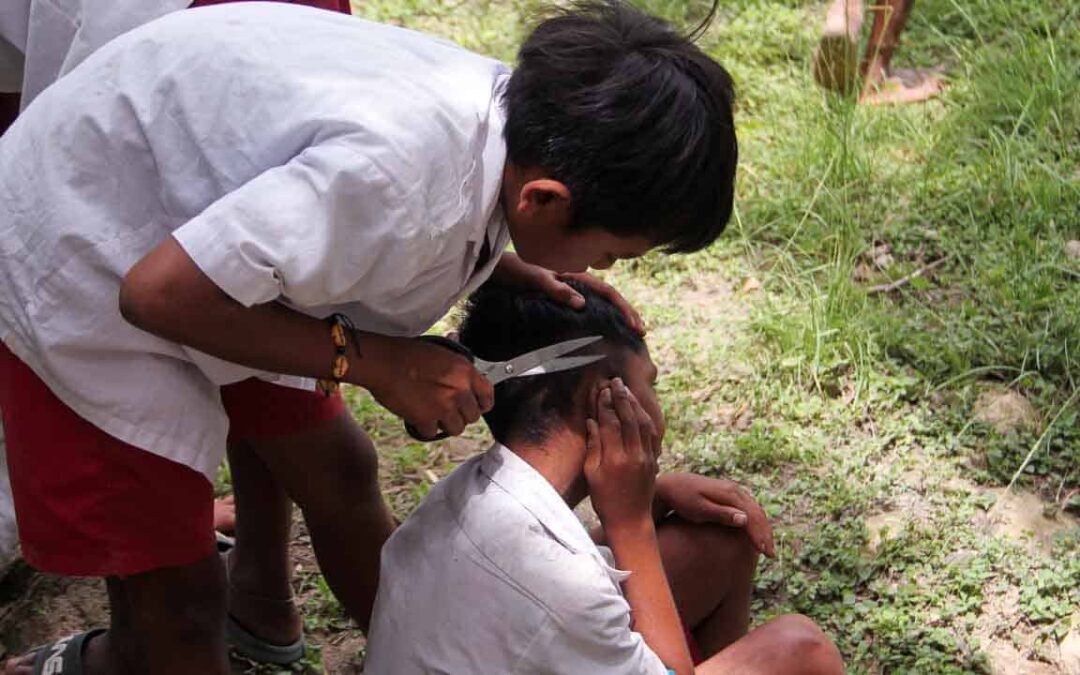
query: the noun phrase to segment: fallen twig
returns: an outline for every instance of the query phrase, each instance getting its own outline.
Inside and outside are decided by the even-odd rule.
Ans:
[[[868,288],[866,292],[869,294],[886,293],[891,292],[905,285],[914,279],[919,277],[936,268],[948,260],[949,256],[945,256],[929,264],[887,284],[878,285]]]

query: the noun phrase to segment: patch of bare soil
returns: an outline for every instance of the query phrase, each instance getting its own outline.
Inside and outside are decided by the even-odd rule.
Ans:
[[[994,388],[983,391],[979,396],[975,405],[975,418],[993,427],[1000,433],[1005,433],[1021,427],[1035,427],[1038,422],[1038,414],[1029,401],[1021,394],[1012,390]]]
[[[1058,663],[1065,675],[1080,675],[1080,610],[1072,618],[1070,631],[1061,642],[1059,646]]]
[[[1009,491],[1004,488],[989,489],[998,499],[986,515],[985,527],[998,537],[1022,544],[1034,551],[1051,552],[1056,535],[1080,526],[1080,520],[1066,513],[1057,510],[1049,511],[1045,502],[1034,493]]]
[[[40,574],[17,562],[0,583],[0,657],[5,659],[71,634],[98,627],[108,627],[109,614],[104,584],[101,580],[56,577]],[[340,622],[326,628],[306,631],[307,643],[321,647],[322,662],[326,673],[334,675],[357,675],[362,672],[360,658],[365,642],[362,631],[346,627],[347,621],[342,617]],[[304,582],[319,570],[302,524],[298,523],[292,549],[297,572],[296,578],[297,598],[301,611],[326,612],[318,607],[326,601],[315,586]],[[280,669],[259,668],[242,660],[233,660],[233,674],[280,673]]]
[[[96,579],[83,579],[56,577],[39,574],[21,563],[15,563],[0,583],[0,645],[3,649],[3,658],[18,654],[50,641],[108,623],[108,613],[103,581]]]

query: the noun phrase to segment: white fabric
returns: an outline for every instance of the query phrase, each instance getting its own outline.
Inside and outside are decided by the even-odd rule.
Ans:
[[[429,36],[326,11],[278,3],[239,3],[176,12],[113,40],[43,93],[0,141],[0,338],[75,411],[113,436],[211,475],[223,454],[227,422],[216,386],[259,374],[153,337],[124,322],[116,306],[119,283],[132,265],[172,233],[210,278],[243,304],[280,300],[317,317],[341,310],[360,328],[396,336],[421,334],[489,275],[509,238],[497,198],[505,156],[499,91],[508,74],[506,66]],[[491,241],[493,257],[481,270],[473,270],[485,236]]]
[[[24,59],[22,51],[17,48],[0,34],[0,93],[19,92],[22,88]]]
[[[416,511],[392,536],[383,549],[380,580],[364,671],[369,675],[512,673],[545,674],[665,675],[668,671],[638,633],[631,630],[631,611],[618,585],[628,575],[611,567],[610,553],[595,545],[576,516],[546,479],[510,450],[497,444],[485,454],[472,458],[436,486]]]
[[[4,0],[0,5],[0,37],[10,43],[10,45],[20,52],[26,52],[30,10],[32,0]]]
[[[42,90],[84,60],[89,54],[115,37],[152,20],[188,6],[192,0],[2,0],[5,6],[0,9],[0,36],[26,55],[21,83],[23,92],[21,106],[24,110]]]

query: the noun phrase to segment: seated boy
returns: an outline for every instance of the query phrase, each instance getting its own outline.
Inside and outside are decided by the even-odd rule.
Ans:
[[[842,673],[844,668],[836,648],[810,620],[799,616],[778,617],[746,635],[753,576],[758,553],[774,555],[772,534],[764,513],[751,496],[730,482],[688,474],[655,475],[665,421],[653,388],[657,372],[645,344],[608,301],[579,285],[587,306],[578,313],[533,293],[522,293],[489,283],[473,296],[460,338],[480,359],[501,360],[562,340],[593,335],[604,336],[596,349],[607,357],[588,368],[502,382],[496,388],[496,405],[484,416],[497,442],[486,454],[472,458],[439,484],[385,545],[365,673],[422,673]],[[588,495],[603,525],[596,545],[571,509]]]

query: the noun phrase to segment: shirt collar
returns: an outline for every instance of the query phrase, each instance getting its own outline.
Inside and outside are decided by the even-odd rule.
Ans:
[[[487,452],[481,461],[480,470],[494,483],[499,486],[539,521],[542,526],[565,547],[576,553],[598,554],[596,546],[584,526],[554,487],[534,468],[508,448],[496,442]]]

